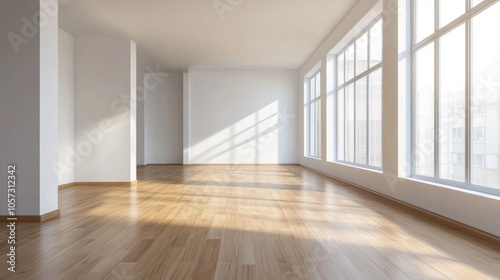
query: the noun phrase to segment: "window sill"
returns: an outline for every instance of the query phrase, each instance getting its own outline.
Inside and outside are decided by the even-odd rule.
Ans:
[[[328,163],[342,165],[342,166],[354,168],[362,170],[374,172],[379,174],[383,174],[383,169],[381,168],[364,166],[353,164],[352,164],[345,162],[332,161],[328,161]]]
[[[312,156],[304,155],[304,158],[316,160],[320,161],[323,159],[320,157],[314,157]]]
[[[447,189],[460,192],[469,194],[483,197],[493,199],[499,201],[500,201],[500,196],[499,196],[492,194],[485,193],[478,191],[470,189],[445,184],[426,180],[412,177],[400,177],[405,180],[414,182],[416,183],[428,185]]]

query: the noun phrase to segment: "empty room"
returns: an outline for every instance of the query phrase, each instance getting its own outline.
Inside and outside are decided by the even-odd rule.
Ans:
[[[342,279],[500,279],[500,37],[500,0],[489,0],[0,0],[0,279],[41,280],[106,279],[255,280]]]

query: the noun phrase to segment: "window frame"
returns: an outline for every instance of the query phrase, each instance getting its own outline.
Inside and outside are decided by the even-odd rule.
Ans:
[[[318,121],[315,115],[315,120],[319,122],[320,130],[314,131],[312,127],[311,123],[312,117],[312,112],[311,107],[317,103],[315,102],[319,102],[320,111],[322,106],[321,101],[321,66],[317,71],[313,72],[313,74],[305,77],[307,86],[307,91],[305,95],[306,99],[307,99],[305,104],[306,106],[305,110],[306,116],[306,132],[305,151],[304,156],[309,158],[318,159],[322,159],[321,134],[321,117]],[[314,83],[316,87],[316,79],[318,76],[320,79],[320,92],[319,96],[315,96],[315,98],[311,99],[312,91],[312,84],[311,82],[314,78]],[[315,148],[318,149],[318,155],[314,155],[311,153],[312,147],[311,148],[312,140],[313,135],[315,139],[319,139],[319,145]],[[311,133],[316,131],[316,134]],[[315,146],[317,142],[316,140]],[[316,95],[316,93],[313,94]]]
[[[409,130],[410,138],[410,160],[411,164],[410,173],[410,177],[416,179],[460,188],[498,196],[500,195],[500,190],[488,187],[472,184],[472,168],[476,167],[473,162],[472,146],[476,143],[473,138],[473,132],[472,119],[474,115],[472,103],[472,19],[498,2],[497,0],[484,0],[473,7],[472,0],[465,0],[465,12],[444,26],[439,27],[440,19],[440,0],[434,0],[434,32],[416,43],[416,1],[406,0],[407,6],[410,9],[408,21],[410,25],[408,36],[410,41],[410,68],[411,84],[409,92],[410,108],[410,126]],[[462,24],[465,26],[465,50],[466,54],[465,61],[465,131],[465,182],[454,181],[449,179],[439,178],[440,170],[439,115],[440,117],[439,106],[439,78],[440,38],[453,31]],[[416,145],[416,137],[417,133],[416,120],[416,56],[417,52],[434,42],[434,126],[435,130],[434,149],[434,177],[417,174],[417,164],[416,160],[418,152]]]
[[[370,85],[369,78],[371,74],[379,70],[382,71],[383,59],[375,65],[371,65],[371,46],[370,29],[376,25],[380,21],[382,25],[382,35],[383,33],[383,15],[380,13],[362,29],[347,43],[338,52],[334,54],[335,71],[333,71],[334,91],[334,102],[333,106],[334,114],[334,146],[333,144],[334,153],[333,160],[338,163],[368,169],[379,171],[383,171],[383,155],[382,153],[381,167],[370,165],[370,147],[368,139],[370,131],[370,126],[368,122],[366,124],[366,164],[356,162],[357,156],[357,138],[356,117],[357,119],[356,100],[356,83],[362,79],[366,79],[366,101],[367,105],[366,112],[367,119],[369,119],[370,107],[369,105],[370,99],[369,89]],[[345,139],[342,141],[344,144],[344,160],[340,160],[338,154],[340,137],[345,137],[347,130],[346,119],[347,121],[346,89],[349,85],[353,85],[354,119],[354,142],[350,144],[354,145],[354,161],[349,161],[345,160],[347,156],[347,145]],[[356,44],[357,40],[366,34],[367,40],[367,69],[357,75]],[[339,133],[339,119],[337,107],[339,103],[339,91],[343,91],[344,97],[344,117],[343,134]],[[353,46],[353,77],[347,80],[347,61],[346,50]],[[343,55],[343,76],[344,80],[340,86],[338,69],[339,63],[339,56]],[[381,122],[382,130],[383,132],[383,122]],[[383,101],[381,104],[383,112]]]

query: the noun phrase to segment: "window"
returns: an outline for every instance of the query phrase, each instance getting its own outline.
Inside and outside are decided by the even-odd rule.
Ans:
[[[317,158],[321,158],[321,83],[320,72],[318,72],[311,77],[306,79],[305,90],[305,108],[306,124],[305,128],[306,134],[305,144],[306,156]]]
[[[364,30],[342,50],[336,54],[336,97],[335,101],[336,123],[336,161],[367,167],[380,169],[382,165],[382,74],[381,70],[382,64],[382,19],[378,18]]]
[[[412,27],[410,34],[412,61],[411,90],[412,118],[411,122],[412,146],[412,171],[413,177],[472,189],[489,193],[500,194],[500,170],[498,170],[498,157],[500,147],[500,39],[491,33],[491,26],[500,26],[500,2],[492,0],[414,0],[412,8],[412,18],[408,19]]]

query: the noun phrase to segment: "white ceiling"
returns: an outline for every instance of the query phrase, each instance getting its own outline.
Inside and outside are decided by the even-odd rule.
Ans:
[[[357,0],[130,0],[64,0],[69,4],[60,4],[60,26],[74,36],[100,36],[115,35],[130,37],[142,48],[159,59],[161,63],[171,69],[185,69],[189,67],[241,69],[298,69],[323,41],[354,4]],[[220,3],[219,14],[213,3]],[[224,7],[232,10],[223,11]]]

